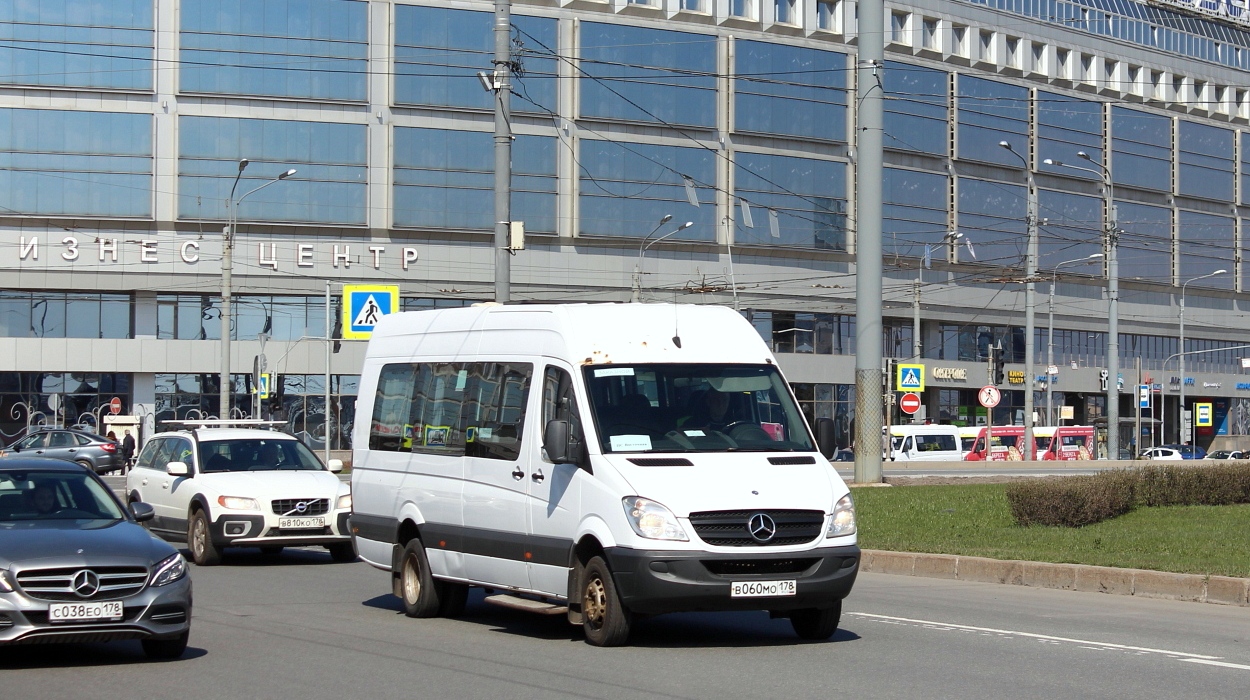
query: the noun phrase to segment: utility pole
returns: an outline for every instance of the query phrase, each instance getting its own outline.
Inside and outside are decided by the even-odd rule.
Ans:
[[[1030,160],[1014,150],[1009,142],[1001,140],[999,145],[1017,156],[1023,163],[1027,180],[1028,195],[1026,216],[1028,233],[1026,259],[1026,284],[1025,315],[1026,320],[1025,341],[1025,377],[1024,440],[1026,451],[1023,459],[1032,459],[1035,446],[1034,437],[1034,421],[1035,321],[1035,279],[1037,274],[1039,226],[1038,213],[1038,194]]]
[[[879,483],[882,479],[882,413],[884,396],[881,373],[883,364],[882,295],[882,223],[884,35],[884,0],[862,0],[859,4],[859,27],[856,84],[859,120],[855,145],[858,154],[856,204],[856,392],[855,481],[859,483]]]
[[[985,454],[984,461],[988,462],[993,460],[992,434],[993,414],[993,407],[985,407],[986,411]],[[988,346],[987,363],[987,383],[996,386],[995,375],[995,346]]]
[[[502,303],[510,302],[510,272],[511,252],[509,248],[511,219],[510,202],[512,135],[510,125],[510,95],[511,41],[510,10],[511,0],[495,0],[495,24],[494,28],[495,48],[493,63],[494,69],[491,83],[495,94],[494,166],[495,264],[495,301]]]

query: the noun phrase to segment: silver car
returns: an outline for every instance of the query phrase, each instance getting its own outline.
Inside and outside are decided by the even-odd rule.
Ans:
[[[104,474],[121,469],[124,465],[119,445],[110,439],[83,430],[39,428],[17,441],[7,448],[8,454],[23,454],[27,456],[47,457],[76,462],[100,474]]]
[[[178,550],[153,536],[137,522],[152,518],[151,507],[137,503],[129,513],[100,479],[88,469],[62,460],[18,456],[0,460],[0,647],[13,644],[61,642],[75,643],[140,640],[148,657],[166,659],[181,657],[187,647],[192,609],[192,588],[187,564]]]

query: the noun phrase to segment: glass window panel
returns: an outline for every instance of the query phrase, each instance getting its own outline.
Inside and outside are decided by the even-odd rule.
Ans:
[[[1019,166],[1018,159],[997,144],[1004,140],[1014,144],[1025,144],[1029,131],[1028,89],[1022,87],[962,75],[958,77],[958,158],[999,164],[1015,168]]]
[[[243,202],[237,212],[238,221],[282,221],[363,225],[365,221],[367,164],[366,155],[366,125],[210,117],[180,117],[179,217],[183,219],[205,218],[227,220],[226,204],[242,157],[251,161],[236,190],[236,202],[289,168],[297,169],[295,176],[269,187]]]
[[[32,305],[32,320],[31,327],[33,336],[47,338],[65,338],[65,295],[49,295],[42,298],[36,297]]]
[[[735,222],[735,242],[739,245],[770,245],[837,250],[846,250],[846,164],[839,162],[741,152],[737,153],[736,182],[736,196],[749,202],[753,209],[754,228],[746,228],[740,220]]]
[[[1042,270],[1051,269],[1057,263],[1103,252],[1103,202],[1102,198],[1047,190],[1038,190],[1039,217],[1046,220],[1047,224],[1039,227],[1039,254],[1038,267]],[[1091,273],[1095,266],[1091,265],[1074,271],[1085,274]],[[1073,272],[1065,267],[1066,272]]]
[[[1172,283],[1171,224],[1172,213],[1168,208],[1150,206],[1129,202],[1117,201],[1117,226],[1121,231],[1118,249],[1119,272],[1122,279],[1138,279],[1168,284]],[[1089,267],[1100,270],[1100,266],[1096,264]]]
[[[151,215],[153,162],[152,158],[151,115],[101,112],[19,109],[0,108],[0,207],[11,212],[26,214],[146,218]]]
[[[887,255],[899,255],[924,258],[926,245],[941,243],[948,232],[947,211],[949,183],[946,175],[886,167],[883,172],[883,220],[882,224],[884,251]],[[935,254],[945,260],[945,254],[938,252],[934,247]]]
[[[1112,175],[1115,183],[1169,192],[1171,186],[1171,166],[1172,120],[1168,117],[1112,106]],[[1098,179],[1092,174],[1087,177]]]
[[[180,59],[190,70],[183,69],[179,82],[183,91],[358,101],[367,99],[367,21],[368,3],[354,0],[253,0],[247,3],[213,0],[183,0],[181,7]]]
[[[1027,239],[1026,223],[1027,193],[1026,187],[961,177],[958,182],[958,230],[972,242],[979,262],[1015,267],[1023,264]]]
[[[476,74],[480,71],[491,72],[494,50],[493,13],[407,5],[395,5],[395,99],[398,104],[417,104],[489,110],[493,108],[493,96],[484,90]],[[512,107],[515,112],[553,113],[556,109],[557,53],[556,20],[548,18],[531,17],[513,13],[511,17],[512,37],[522,69],[512,77],[513,92]]]
[[[99,295],[83,294],[67,294],[66,299],[66,336],[77,338],[101,338],[101,312],[100,299]]]
[[[1217,127],[1181,120],[1179,124],[1179,193],[1186,195],[1232,202],[1234,190],[1233,131]]]
[[[4,290],[0,290],[0,337],[28,337],[32,336],[31,297],[30,293]]]
[[[884,135],[883,144],[886,148],[940,155],[947,155],[949,138],[947,97],[949,76],[946,72],[897,62],[887,62],[884,81],[887,98],[884,107]]]
[[[1087,167],[1075,154],[1079,151],[1084,151],[1096,162],[1103,163],[1102,144],[1102,104],[1046,92],[1038,92],[1036,108],[1038,122],[1037,149],[1040,160],[1050,159]],[[1078,177],[1092,176],[1079,171],[1055,165],[1049,165],[1039,162],[1039,170],[1060,173],[1067,176]],[[1026,152],[1025,144],[1012,142],[1013,147],[1020,153]]]
[[[580,234],[635,237],[642,238],[653,232],[658,236],[664,236],[670,229],[659,230],[656,225],[665,215],[672,215],[672,229],[687,221],[694,222],[693,226],[669,239],[715,241],[715,181],[716,154],[704,149],[641,144],[624,144],[584,139],[580,143]],[[689,204],[683,175],[690,178],[701,206],[697,208]]]
[[[492,133],[397,127],[395,131],[395,221],[397,225],[442,228],[494,230],[490,208],[482,205],[493,200],[494,143]],[[513,142],[512,212],[514,221],[525,221],[527,233],[555,233],[557,179],[555,162],[557,142],[554,138],[520,135]]]
[[[154,25],[154,3],[105,0],[41,0],[34,2],[5,1],[0,7],[0,84],[132,90],[151,90],[153,85]]]
[[[581,25],[581,116],[631,121],[712,127],[716,125],[716,38],[712,36],[611,24],[586,22]]]
[[[1178,217],[1179,247],[1178,271],[1180,282],[1221,269],[1228,269],[1228,273],[1194,281],[1188,287],[1206,287],[1231,290],[1235,281],[1232,273],[1235,225],[1233,218],[1180,210]]]
[[[846,54],[768,43],[739,40],[735,46],[735,130],[749,132],[794,136],[842,142],[846,141]]]

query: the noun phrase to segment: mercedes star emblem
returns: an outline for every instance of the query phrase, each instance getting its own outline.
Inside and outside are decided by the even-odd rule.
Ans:
[[[748,531],[752,538],[761,543],[768,542],[775,536],[777,528],[775,521],[768,515],[764,513],[757,513],[748,519]]]
[[[94,571],[88,570],[81,570],[74,575],[71,581],[71,588],[76,595],[82,598],[89,598],[95,595],[99,591],[100,585],[100,581],[98,576]]]

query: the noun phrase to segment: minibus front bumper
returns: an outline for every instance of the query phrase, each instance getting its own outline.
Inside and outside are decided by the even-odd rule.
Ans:
[[[631,611],[646,614],[688,611],[769,610],[776,611],[831,607],[850,593],[859,568],[860,550],[857,545],[784,553],[755,551],[728,554],[719,552],[643,550],[618,547],[608,548],[605,552],[621,602]],[[795,581],[795,594],[757,597],[732,597],[734,583],[767,583],[779,581]]]

